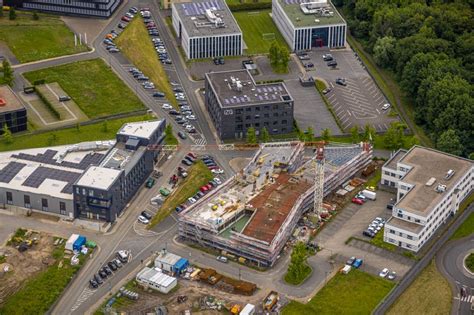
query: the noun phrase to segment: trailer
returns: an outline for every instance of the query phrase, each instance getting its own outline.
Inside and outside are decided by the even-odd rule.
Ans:
[[[263,303],[263,309],[269,311],[271,311],[278,301],[279,297],[277,292],[273,291],[271,291],[264,300]]]
[[[363,190],[362,193],[366,198],[372,200],[376,200],[376,192],[371,191],[367,190]]]

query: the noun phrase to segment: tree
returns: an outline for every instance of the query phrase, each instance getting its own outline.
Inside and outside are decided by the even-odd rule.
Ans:
[[[453,129],[449,129],[444,132],[441,135],[438,139],[438,140],[436,144],[437,148],[442,151],[448,153],[455,155],[461,155],[463,151],[463,147],[456,132]]]
[[[396,41],[395,37],[388,36],[384,36],[386,37],[378,38],[375,44],[373,51],[373,55],[375,62],[379,65],[383,67],[388,67],[392,64],[395,47]]]
[[[374,127],[369,124],[366,124],[364,127],[364,129],[362,137],[362,141],[366,141],[365,142],[369,141],[373,141],[373,140],[375,136],[375,131]]]
[[[268,58],[269,56],[270,62],[273,66],[274,65],[278,62],[278,53],[279,55],[278,48],[278,43],[275,41],[273,41],[269,49],[269,53]]]
[[[300,241],[296,243],[291,254],[291,259],[290,263],[288,267],[288,274],[289,278],[298,280],[302,280],[301,278],[304,274],[308,267],[306,263],[306,258],[307,260],[308,255],[306,247],[304,243]]]
[[[384,144],[386,148],[392,150],[396,150],[404,146],[404,130],[406,126],[404,124],[397,122],[393,122],[387,130],[384,137]]]
[[[280,45],[279,48],[279,62],[282,66],[283,68],[287,69],[290,58],[290,53],[286,46]]]
[[[314,129],[310,126],[308,126],[306,132],[305,130],[305,135],[304,140],[307,141],[312,141],[314,138]]]
[[[474,160],[474,152],[471,152],[468,157],[470,158],[468,159]]]
[[[264,142],[265,143],[270,141],[270,136],[267,128],[265,127],[263,127],[260,134],[260,138],[261,142]]]
[[[326,141],[327,143],[330,140],[331,136],[331,130],[328,128],[326,128],[322,130],[322,134],[321,135],[322,140]]]
[[[5,123],[2,130],[3,130],[3,140],[5,144],[9,144],[13,143],[13,137],[11,132],[6,123]]]
[[[37,12],[35,11],[33,14],[32,18],[34,19],[32,20],[39,20],[39,16]]]
[[[16,13],[14,8],[12,7],[10,7],[9,15],[9,19],[11,20],[15,20],[16,18]]]
[[[105,120],[104,120],[101,127],[101,131],[104,133],[108,132],[108,123],[107,119]]]
[[[358,126],[353,126],[350,130],[352,143],[356,143],[359,142],[359,130]]]
[[[13,74],[13,70],[8,60],[6,59],[4,59],[2,63],[4,80],[7,84],[11,86],[13,82],[14,78]]]
[[[254,127],[249,127],[247,130],[247,143],[252,144],[258,143],[257,142],[257,140],[256,131]]]

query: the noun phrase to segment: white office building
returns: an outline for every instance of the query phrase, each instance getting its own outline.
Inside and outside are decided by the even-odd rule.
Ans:
[[[392,156],[383,166],[381,184],[397,188],[397,199],[392,211],[392,216],[387,222],[384,229],[384,241],[412,251],[417,252],[430,238],[435,232],[447,219],[458,211],[460,203],[474,190],[474,161],[466,159],[431,149],[418,146],[414,146],[409,151],[401,150]]]
[[[224,0],[199,0],[185,3],[172,3],[172,22],[178,41],[183,49],[188,59],[206,58],[242,55],[243,47],[242,33],[237,23]]]
[[[272,0],[272,16],[273,20],[282,34],[292,51],[300,51],[309,50],[314,47],[321,47],[336,48],[345,47],[347,26],[345,21],[329,0]]]
[[[138,273],[136,277],[136,281],[146,288],[150,288],[158,291],[165,294],[170,292],[177,284],[177,278],[172,277],[167,275],[163,273],[157,268],[152,268],[146,267]]]

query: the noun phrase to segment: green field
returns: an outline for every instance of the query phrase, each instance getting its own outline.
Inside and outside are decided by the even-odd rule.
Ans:
[[[115,41],[127,58],[153,82],[158,90],[165,93],[167,98],[172,105],[177,107],[177,103],[170,85],[165,71],[161,63],[158,58],[157,54],[148,34],[142,18],[139,16],[132,20],[126,28]]]
[[[410,314],[421,314],[425,315],[446,314],[450,314],[451,308],[452,293],[449,285],[445,278],[439,273],[433,260],[420,274],[414,281],[407,290],[406,289],[403,293],[387,313],[387,315]]]
[[[272,11],[268,9],[267,10],[253,11],[246,11],[234,12],[233,14],[237,21],[243,33],[244,40],[247,46],[246,54],[264,54],[268,53],[272,42],[275,40],[280,44],[286,46],[287,45],[283,37],[280,33],[269,14]],[[274,33],[274,39],[268,38],[264,39],[264,34],[270,34]]]
[[[156,216],[154,216],[149,226],[151,228],[160,222],[175,210],[177,206],[183,203],[190,197],[194,195],[198,191],[200,187],[208,183],[213,177],[211,172],[203,162],[200,160],[188,169],[188,175],[173,192],[172,194],[165,199]]]
[[[8,16],[8,12],[4,12],[4,16],[0,18],[0,41],[4,41],[19,61],[23,63],[82,52],[89,49],[85,46],[74,46],[74,35],[72,31],[68,29],[59,16],[55,16],[42,14],[38,14],[40,18],[36,21],[32,19],[33,14],[29,12],[16,11],[17,17],[15,20],[9,20]]]
[[[10,144],[0,141],[0,152],[5,151],[51,146],[54,145],[62,145],[87,141],[104,140],[115,139],[115,134],[124,123],[136,121],[150,120],[152,117],[148,115],[138,115],[140,116],[135,116],[107,121],[105,129],[103,122],[79,127],[79,130],[75,127],[71,128],[34,134],[29,134],[13,137],[13,143]]]
[[[462,224],[455,232],[451,237],[450,239],[453,240],[462,238],[470,235],[474,233],[474,213],[471,213],[468,217]],[[470,199],[474,199],[474,194],[472,194]]]
[[[384,233],[384,229],[382,228],[375,236],[375,237],[370,240],[370,243],[378,247],[391,251],[395,251],[398,247],[390,243],[384,242],[383,238]]]
[[[145,107],[135,94],[112,72],[102,59],[92,59],[94,60],[81,61],[35,71],[23,74],[32,84],[34,81],[44,79],[48,83],[57,82],[66,93],[72,98],[81,109],[90,119],[94,118],[101,117],[144,109]]]
[[[64,247],[54,249],[52,256],[57,259],[54,264],[30,279],[24,284],[20,290],[8,298],[0,309],[0,314],[16,315],[31,314],[42,314],[46,313],[59,296],[75,274],[81,267],[85,263],[86,257],[81,254],[79,265],[72,266],[69,259],[64,259]],[[63,262],[61,267],[58,263]]]
[[[361,271],[354,268],[350,273],[346,275],[338,274],[327,283],[306,305],[295,301],[290,302],[283,310],[282,315],[337,314],[370,314],[380,301],[384,298],[394,285],[394,283],[376,276]],[[399,313],[403,315],[408,313]]]

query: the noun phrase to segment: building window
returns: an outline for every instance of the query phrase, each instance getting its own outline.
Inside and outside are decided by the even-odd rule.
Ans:
[[[13,203],[12,197],[12,193],[10,192],[6,192],[6,194],[7,204],[12,205]]]
[[[283,124],[287,124],[287,120],[282,120],[281,124],[282,123]]]
[[[260,111],[260,107],[258,106],[256,106],[255,109],[255,111]]]
[[[250,114],[249,116],[248,114],[245,118],[246,120],[250,120],[251,118]]]
[[[273,113],[274,118],[275,117],[278,117],[279,116],[278,112],[277,112]]]
[[[407,237],[409,240],[413,240],[413,237],[411,235],[407,235]]]
[[[264,118],[269,118],[269,114],[267,113],[265,113],[264,116]]]
[[[42,198],[42,210],[44,211],[48,211],[48,200],[44,198]]]
[[[59,203],[60,209],[60,214],[61,214],[65,215],[66,213],[66,207],[65,202],[61,202]]]
[[[273,121],[273,125],[277,125],[278,123],[278,121]]]
[[[247,107],[245,110],[248,112],[252,111],[251,110],[251,107]]]
[[[24,207],[27,208],[31,208],[30,197],[29,195],[24,195]]]
[[[389,233],[394,234],[395,234],[395,230],[391,229],[390,228]]]

